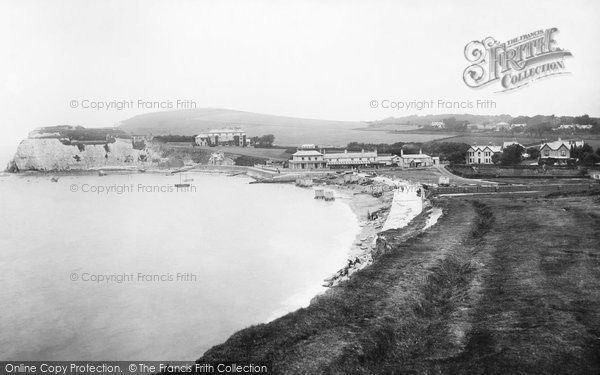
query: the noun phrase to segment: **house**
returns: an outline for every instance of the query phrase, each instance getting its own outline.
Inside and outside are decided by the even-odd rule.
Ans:
[[[563,131],[579,129],[580,130],[590,130],[594,126],[590,125],[572,124],[563,124],[558,127],[558,128],[552,130],[557,131]]]
[[[328,167],[332,169],[347,168],[374,167],[378,167],[379,165],[377,151],[373,151],[349,152],[345,149],[343,153],[326,153],[323,155]]]
[[[540,160],[551,158],[565,161],[571,158],[570,151],[572,147],[582,147],[585,143],[582,141],[563,141],[559,138],[557,141],[551,142],[545,142],[540,145]]]
[[[196,144],[203,146],[232,146],[245,147],[249,145],[245,131],[240,128],[221,128],[219,129],[211,129],[198,134],[195,138]]]
[[[401,161],[401,157],[397,155],[391,154],[379,154],[377,158],[378,163],[383,166],[396,166],[400,165]]]
[[[493,155],[502,151],[502,147],[500,146],[489,145],[485,146],[472,145],[467,151],[466,164],[493,164],[492,159]]]
[[[527,126],[527,124],[525,123],[522,123],[518,124],[511,124],[510,127],[511,131],[513,129],[519,129],[524,130]]]
[[[400,161],[399,165],[403,168],[407,168],[426,167],[434,165],[439,163],[439,157],[432,157],[428,155],[422,153],[420,149],[418,154],[404,154],[403,149],[401,149]]]
[[[445,123],[442,121],[433,121],[435,122],[431,122],[431,127],[435,128],[444,129],[445,127]]]
[[[495,128],[496,131],[501,131],[508,130],[512,127],[506,122],[499,122],[497,123],[496,123],[494,128]]]
[[[327,163],[322,153],[316,150],[306,150],[300,149],[292,155],[292,159],[288,163],[290,169],[323,169],[327,168]]]

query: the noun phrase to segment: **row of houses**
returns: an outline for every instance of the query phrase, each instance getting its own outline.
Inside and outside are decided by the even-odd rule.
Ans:
[[[401,149],[401,155],[385,154],[379,154],[375,151],[348,152],[348,149],[341,152],[327,152],[325,149],[320,151],[306,147],[300,147],[297,152],[293,154],[289,164],[289,169],[353,169],[368,168],[391,167],[414,168],[431,166],[439,163],[439,157],[434,157],[424,154],[420,151],[419,154],[405,154]]]
[[[564,141],[559,138],[557,141],[551,142],[545,142],[540,145],[540,159],[556,159],[559,161],[565,161],[571,158],[571,148],[576,147],[581,147],[584,145],[584,141]],[[493,164],[492,157],[495,154],[499,154],[507,147],[515,144],[519,145],[525,149],[525,147],[517,142],[504,142],[502,146],[488,145],[472,145],[467,151],[466,160],[466,164]],[[524,157],[530,157],[525,152]]]

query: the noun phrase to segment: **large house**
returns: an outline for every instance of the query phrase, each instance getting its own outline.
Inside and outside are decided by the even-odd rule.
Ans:
[[[300,149],[292,155],[292,159],[288,161],[290,169],[323,169],[327,168],[327,164],[323,154],[316,150]]]
[[[502,151],[502,146],[487,145],[483,146],[473,145],[467,150],[466,164],[493,164],[492,157],[493,155]]]
[[[248,146],[245,131],[239,128],[223,128],[219,129],[211,129],[201,133],[196,136],[195,139],[196,144],[203,146],[235,146],[244,147]]]
[[[541,144],[540,149],[540,160],[551,158],[565,161],[571,158],[570,152],[572,147],[582,147],[585,143],[582,141],[563,141],[559,138],[557,141],[551,142],[546,142]]]

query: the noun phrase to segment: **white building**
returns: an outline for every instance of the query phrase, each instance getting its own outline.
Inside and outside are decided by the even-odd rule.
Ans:
[[[433,121],[435,122],[431,122],[431,127],[438,128],[442,129],[445,128],[445,123],[442,121]]]
[[[399,166],[403,168],[407,168],[428,167],[439,163],[439,157],[432,157],[428,155],[422,153],[420,149],[418,154],[404,154],[404,152],[401,148],[400,162]]]
[[[383,166],[391,166],[396,165],[396,166],[400,165],[401,161],[401,160],[400,156],[393,154],[379,154],[377,158],[378,163]]]
[[[290,169],[325,169],[327,166],[326,162],[322,153],[316,150],[299,150],[292,155],[292,159],[288,161]]]
[[[502,147],[490,145],[484,146],[472,145],[467,151],[466,164],[493,164],[492,159],[493,155],[502,151]]]
[[[366,152],[363,150],[360,152],[349,152],[345,149],[343,153],[326,153],[323,155],[328,167],[333,169],[340,168],[349,168],[372,167],[379,165],[377,151],[372,151]]]
[[[563,141],[559,138],[557,141],[551,142],[545,142],[540,145],[540,159],[545,159],[552,158],[562,160],[571,159],[570,151],[572,147],[581,147],[584,145],[584,141]]]
[[[196,136],[195,139],[196,144],[203,146],[232,146],[245,147],[248,145],[245,131],[239,128],[223,128],[219,129],[211,129],[201,133]]]

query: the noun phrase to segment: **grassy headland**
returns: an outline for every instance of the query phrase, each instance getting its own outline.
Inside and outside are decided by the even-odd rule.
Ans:
[[[276,373],[310,374],[441,373],[532,374],[562,373],[577,374],[598,373],[600,366],[600,251],[596,243],[600,235],[600,199],[597,195],[544,197],[514,196],[499,196],[441,199],[434,203],[443,208],[444,214],[435,226],[422,233],[418,231],[426,221],[423,214],[404,229],[384,232],[381,236],[373,265],[355,273],[352,278],[314,299],[310,306],[268,323],[250,327],[236,333],[223,344],[215,346],[204,354],[200,361],[266,361],[271,363]]]

